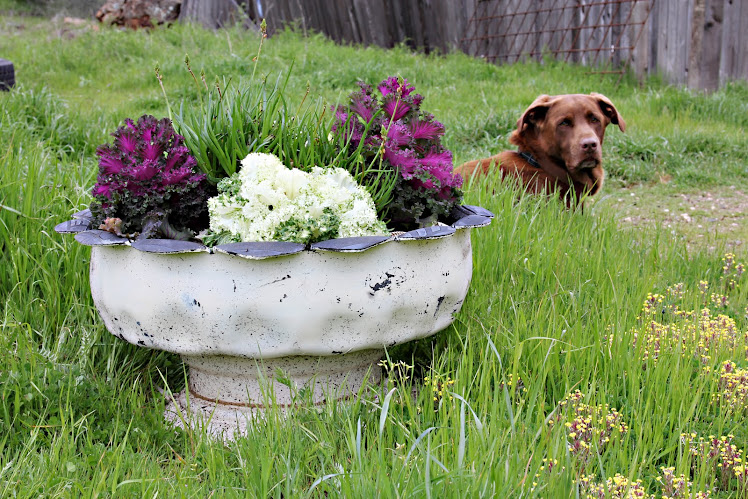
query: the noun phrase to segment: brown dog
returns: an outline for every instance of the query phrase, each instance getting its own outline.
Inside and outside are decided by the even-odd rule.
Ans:
[[[496,166],[500,168],[502,177],[509,175],[516,176],[527,191],[536,194],[557,192],[570,207],[585,194],[593,195],[601,189],[604,179],[602,164],[602,146],[606,126],[611,123],[618,125],[621,131],[625,131],[625,123],[610,100],[602,94],[593,93],[589,95],[577,94],[552,96],[540,95],[522,115],[510,137],[510,142],[518,146],[518,152],[505,151],[489,158],[465,163],[455,170],[464,177],[487,172]]]

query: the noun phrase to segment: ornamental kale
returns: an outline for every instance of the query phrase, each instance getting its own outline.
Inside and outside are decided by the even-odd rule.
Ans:
[[[210,220],[210,233],[200,236],[207,245],[246,241],[286,241],[306,244],[341,237],[355,237],[388,233],[386,225],[378,220],[373,200],[368,192],[357,183],[346,169],[335,167],[313,167],[309,173],[295,168],[288,169],[277,156],[263,153],[250,153],[242,162],[241,169],[233,175],[222,180],[218,185],[218,195],[208,200]]]
[[[99,157],[99,173],[96,184],[92,191],[94,199],[90,206],[93,217],[93,226],[119,233],[129,234],[140,233],[141,238],[155,237],[159,233],[167,238],[184,239],[192,238],[193,232],[208,227],[207,199],[213,194],[204,174],[195,173],[196,161],[184,144],[184,138],[176,133],[169,119],[158,120],[151,115],[143,115],[136,123],[129,119],[113,133],[114,143],[101,145],[96,152]]]
[[[462,177],[453,172],[452,153],[441,144],[444,127],[434,116],[419,109],[424,98],[404,79],[391,77],[382,81],[375,89],[362,81],[358,83],[360,89],[350,95],[350,105],[336,108],[336,124],[332,130],[343,134],[352,147],[357,148],[363,142],[362,153],[369,162],[378,160],[399,172],[392,194],[392,200],[380,214],[381,218],[389,219],[392,229],[406,230],[449,215],[453,207],[461,202]]]

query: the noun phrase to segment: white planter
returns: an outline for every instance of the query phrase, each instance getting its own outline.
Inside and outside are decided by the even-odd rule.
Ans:
[[[79,241],[92,245],[90,283],[95,304],[109,332],[133,344],[178,353],[189,367],[188,388],[177,396],[169,416],[186,415],[189,421],[210,420],[210,432],[227,436],[244,429],[247,417],[270,402],[284,408],[293,403],[293,390],[275,378],[279,368],[297,389],[310,388],[314,403],[357,394],[365,380],[378,383],[381,369],[376,365],[388,347],[434,334],[451,324],[467,293],[473,271],[469,228],[489,223],[485,216],[482,222],[422,229],[399,237],[383,238],[361,251],[360,245],[350,252],[341,238],[333,249],[321,243],[309,249],[292,248],[292,255],[266,254],[261,243],[251,243],[253,251],[244,251],[248,244],[222,246],[212,252],[201,246],[165,253],[149,251],[148,245],[119,241],[100,231],[87,231]],[[93,236],[104,241],[96,243],[84,240]],[[276,249],[280,243],[265,243]]]

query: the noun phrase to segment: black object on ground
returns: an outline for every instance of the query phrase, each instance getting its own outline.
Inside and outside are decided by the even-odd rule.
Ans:
[[[11,89],[15,84],[15,80],[14,69],[13,63],[7,60],[0,58],[0,91],[7,91]]]

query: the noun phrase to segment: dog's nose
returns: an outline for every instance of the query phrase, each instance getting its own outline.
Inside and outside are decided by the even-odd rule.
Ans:
[[[586,152],[593,152],[597,149],[598,143],[597,139],[593,138],[582,139],[581,144],[582,150]]]

